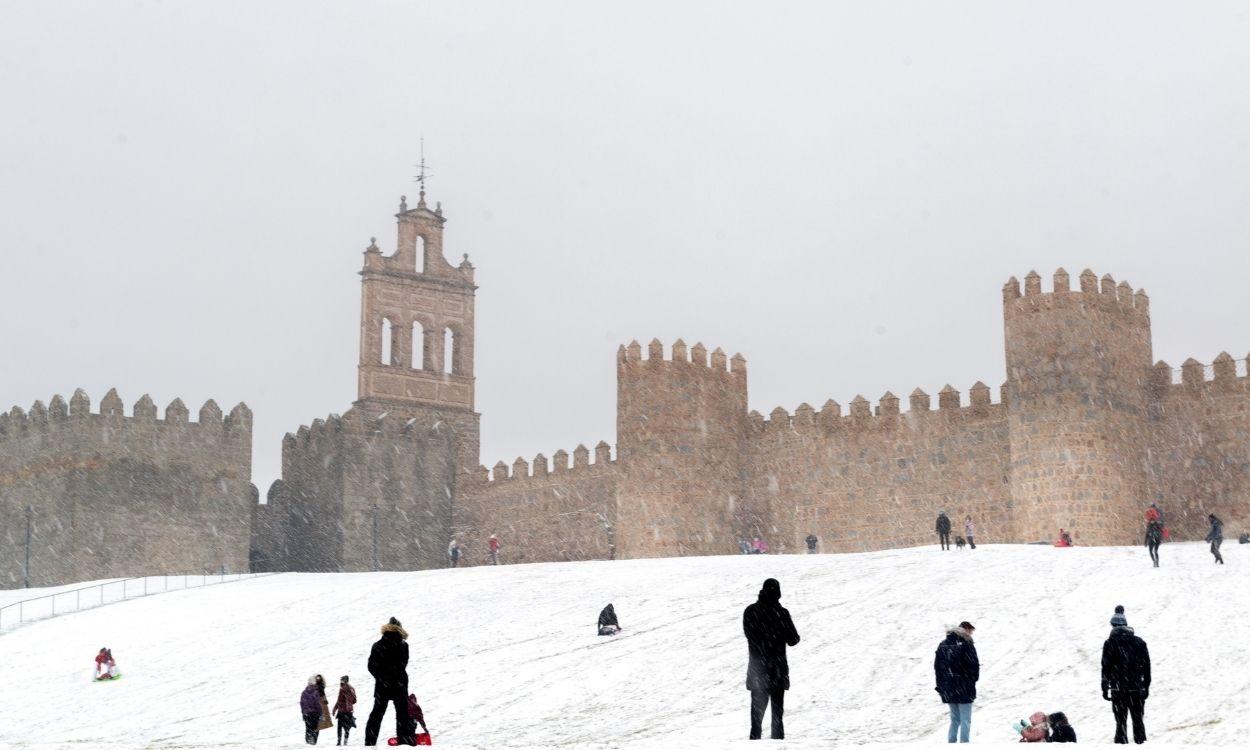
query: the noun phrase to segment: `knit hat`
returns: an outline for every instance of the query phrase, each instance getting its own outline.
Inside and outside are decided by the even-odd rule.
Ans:
[[[1127,622],[1123,605],[1117,605],[1115,608],[1115,613],[1109,623],[1114,627],[1120,627],[1127,626]]]

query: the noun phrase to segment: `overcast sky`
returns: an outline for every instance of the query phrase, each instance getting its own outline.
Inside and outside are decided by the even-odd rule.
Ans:
[[[281,435],[319,416],[346,410],[356,395],[360,256],[372,235],[390,253],[399,195],[411,195],[421,134],[433,173],[429,197],[445,206],[447,255],[469,254],[477,269],[477,395],[484,464],[615,438],[615,347],[632,339],[699,341],[747,356],[753,409],[906,393],[1004,380],[1000,287],[1012,275],[1089,267],[1146,288],[1152,299],[1155,356],[1171,362],[1250,352],[1250,9],[1245,2],[1033,2],[608,3],[2,2],[0,21],[0,402],[24,406],[84,386],[95,404],[114,385],[129,407],[146,391],[162,406],[180,395],[194,412],[211,396],[226,410],[242,399],[255,411],[253,478],[262,493],[279,474]]]

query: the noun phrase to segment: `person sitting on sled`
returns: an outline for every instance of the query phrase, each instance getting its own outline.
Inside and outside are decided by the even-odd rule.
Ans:
[[[115,679],[119,673],[115,661],[112,656],[110,650],[106,647],[100,649],[95,659],[95,672],[94,679],[99,680]]]
[[[390,746],[397,746],[403,744],[430,745],[429,731],[424,721],[423,712],[414,694],[410,693],[408,697],[408,715],[407,736],[412,741],[408,743],[401,742],[400,738],[391,738],[386,742]],[[419,724],[421,728],[421,734],[417,733],[416,729]]]
[[[1032,714],[1027,722],[1023,719],[1014,727],[1021,736],[1020,742],[1044,742],[1048,741],[1049,732],[1048,715],[1044,712],[1039,711]]]
[[[603,636],[611,636],[617,634],[621,630],[613,604],[609,603],[600,613],[598,619],[598,635]]]

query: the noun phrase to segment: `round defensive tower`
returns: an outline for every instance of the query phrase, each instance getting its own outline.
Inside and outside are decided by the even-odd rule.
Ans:
[[[746,361],[739,355],[729,358],[718,348],[710,356],[702,343],[688,349],[680,339],[673,345],[671,358],[665,359],[663,345],[656,339],[647,347],[648,358],[642,359],[642,348],[636,341],[618,351],[618,462],[622,472],[618,493],[618,556],[630,558],[735,553],[733,530],[742,508],[741,453],[747,425]]]
[[[1011,484],[1016,535],[1019,541],[1051,540],[1061,527],[1073,532],[1078,544],[1128,544],[1140,541],[1147,474],[1144,449],[1152,354],[1148,297],[1122,281],[1118,286],[1109,275],[1099,280],[1091,270],[1082,272],[1078,290],[1070,289],[1068,274],[1061,269],[1055,273],[1053,291],[1043,294],[1040,275],[1033,271],[1026,277],[1023,292],[1015,277],[1003,289],[1011,458]]]

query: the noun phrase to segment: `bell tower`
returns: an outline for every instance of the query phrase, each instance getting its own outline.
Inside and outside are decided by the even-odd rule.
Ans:
[[[448,427],[456,432],[458,469],[475,470],[479,461],[480,415],[474,411],[474,269],[466,253],[455,267],[444,258],[444,217],[440,203],[432,211],[426,204],[423,170],[418,205],[409,209],[406,197],[401,197],[397,221],[397,246],[392,254],[384,255],[373,238],[363,257],[361,328],[357,407],[372,419],[384,414],[411,420],[427,428]]]

